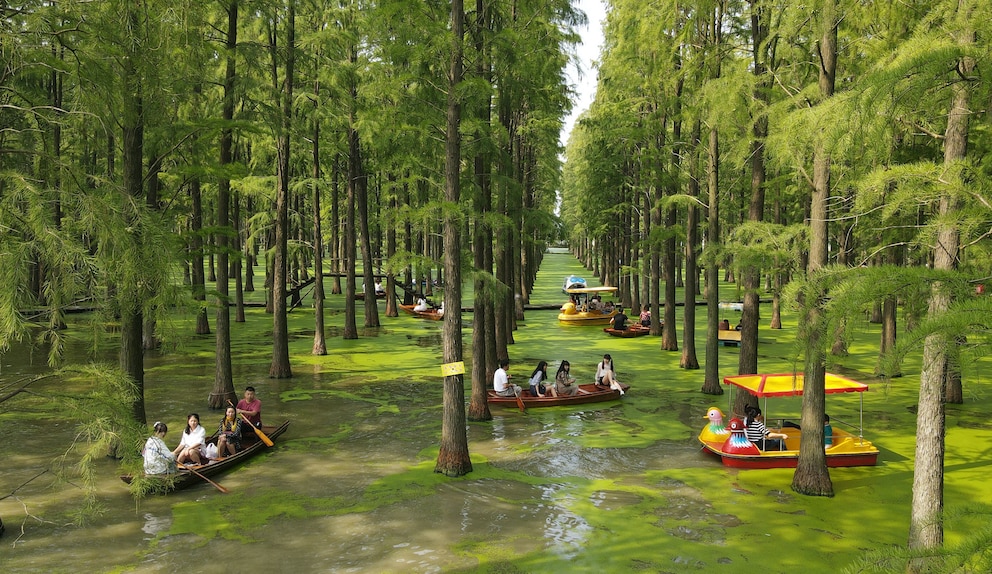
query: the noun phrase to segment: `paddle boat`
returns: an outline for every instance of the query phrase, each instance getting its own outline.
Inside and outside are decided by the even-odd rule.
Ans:
[[[618,291],[618,287],[586,287],[565,290],[570,297],[569,301],[562,305],[558,318],[560,323],[568,325],[608,325],[613,317],[617,312],[616,307],[610,302],[604,304],[598,301],[603,294],[612,294]]]
[[[562,291],[567,293],[568,289],[575,289],[588,287],[585,279],[574,275],[570,275],[565,278],[563,284]]]
[[[724,465],[729,467],[755,469],[780,468],[795,468],[798,462],[801,434],[797,424],[789,424],[784,418],[776,432],[787,434],[783,450],[760,450],[746,438],[744,424],[739,418],[734,417],[724,426],[722,410],[710,406],[705,417],[708,421],[698,436],[704,450],[720,458]],[[837,423],[844,423],[836,418],[832,418],[830,444],[824,446],[828,467],[861,466],[871,466],[876,465],[879,451],[872,443],[863,437],[863,394],[861,398],[861,415],[857,425],[849,425],[857,434],[837,427]],[[723,383],[750,393],[760,399],[764,399],[766,408],[768,397],[800,397],[803,392],[804,375],[800,373],[738,375],[725,377]],[[825,387],[826,394],[855,392],[862,393],[868,390],[867,385],[839,375],[827,373]]]
[[[219,459],[209,459],[208,463],[199,465],[189,464],[185,465],[174,474],[168,475],[152,475],[147,477],[162,481],[164,487],[161,492],[170,492],[183,489],[195,484],[208,482],[208,478],[219,474],[239,465],[264,451],[268,448],[261,436],[244,425],[242,429],[241,448],[236,454]],[[284,433],[290,424],[288,420],[277,426],[263,426],[259,429],[266,438],[273,441]],[[129,484],[134,480],[134,476],[129,474],[120,476],[122,481]],[[206,444],[216,444],[217,432],[206,440]]]
[[[521,404],[526,408],[565,406],[603,402],[621,399],[621,395],[619,390],[595,384],[578,384],[579,391],[575,394],[566,396],[562,395],[555,397],[551,395],[550,391],[543,397],[531,395],[530,390],[526,388],[522,391],[519,403],[516,397],[504,397],[497,395],[493,389],[488,389],[487,400],[490,405],[520,408]],[[631,386],[620,382],[625,394]]]

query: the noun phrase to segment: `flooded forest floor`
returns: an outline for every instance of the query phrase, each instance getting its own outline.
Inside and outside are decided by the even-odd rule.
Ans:
[[[231,492],[224,495],[205,483],[171,495],[133,499],[119,478],[120,466],[111,458],[97,462],[99,514],[80,526],[72,522],[84,493],[78,481],[58,481],[49,469],[60,455],[72,456],[78,428],[54,408],[29,399],[0,403],[0,514],[7,531],[0,539],[0,572],[172,572],[179,568],[208,572],[559,572],[795,572],[831,574],[842,571],[870,551],[905,546],[910,510],[920,356],[910,357],[899,379],[874,378],[880,327],[866,322],[853,326],[848,357],[831,357],[831,368],[871,385],[864,398],[866,436],[882,450],[877,467],[831,468],[834,498],[801,497],[790,490],[793,470],[734,470],[702,452],[696,439],[711,404],[728,411],[728,396],[701,395],[703,371],[679,369],[680,352],[660,351],[660,337],[612,338],[599,327],[564,327],[553,310],[529,310],[513,335],[511,374],[523,385],[538,361],[547,360],[551,374],[565,358],[579,382],[591,382],[602,353],[612,353],[620,380],[632,387],[619,402],[531,410],[493,408],[493,421],[467,425],[474,471],[458,479],[433,473],[441,427],[441,324],[408,316],[388,318],[380,301],[381,328],[361,329],[359,340],[341,339],[343,295],[327,297],[328,355],[312,356],[313,310],[306,305],[290,312],[292,379],[269,380],[272,318],[259,308],[249,308],[246,323],[231,323],[236,391],[255,385],[267,425],[289,419],[292,425],[273,447],[240,468],[213,478]],[[986,505],[992,404],[988,360],[964,364],[965,403],[947,406],[946,507],[945,537],[949,546],[960,545],[989,523],[989,516],[963,513]],[[214,377],[214,335],[192,336],[194,317],[179,316],[162,348],[146,356],[145,400],[149,423],[160,419],[169,425],[168,445],[177,445],[187,412],[197,412],[210,431],[222,415],[205,407]],[[783,330],[767,329],[770,305],[763,304],[759,336],[759,371],[795,371],[796,316],[785,312]],[[572,272],[596,282],[569,254],[546,255],[531,304],[562,303],[561,280]],[[109,333],[95,343],[81,316],[70,318],[67,360],[116,362],[115,338]],[[0,388],[47,370],[44,351],[21,343],[0,357]],[[826,408],[835,420],[857,422],[860,396],[829,395]],[[782,399],[767,405],[768,418],[799,417],[800,399]],[[737,348],[719,347],[720,376],[737,373]],[[699,307],[696,349],[704,363],[705,307]],[[465,314],[466,364],[471,364],[471,314]],[[735,284],[721,284],[721,301],[739,300]],[[39,394],[58,391],[58,379],[36,383]],[[720,311],[734,323],[740,313]]]

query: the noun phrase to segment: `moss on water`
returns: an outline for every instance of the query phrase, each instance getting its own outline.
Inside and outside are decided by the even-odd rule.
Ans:
[[[527,379],[538,360],[547,360],[552,371],[566,358],[579,382],[590,382],[602,353],[612,353],[620,379],[632,388],[620,401],[576,407],[528,410],[494,409],[492,421],[467,423],[473,472],[457,479],[434,473],[441,427],[440,324],[406,317],[387,318],[379,307],[383,327],[361,329],[359,340],[341,340],[339,327],[330,327],[327,356],[311,355],[313,315],[304,306],[290,313],[292,380],[269,380],[271,317],[250,308],[247,322],[231,326],[236,387],[254,383],[264,399],[267,423],[278,415],[294,422],[275,448],[221,479],[233,492],[222,496],[204,486],[146,504],[171,518],[171,524],[140,547],[137,564],[183,556],[190,540],[206,554],[219,544],[228,551],[256,549],[261,541],[275,552],[323,551],[318,568],[351,558],[350,571],[572,572],[794,572],[835,574],[871,550],[905,546],[911,498],[920,356],[911,356],[903,367],[904,377],[881,380],[874,377],[879,326],[864,322],[852,323],[848,357],[831,357],[830,370],[847,373],[872,385],[864,397],[866,435],[882,450],[879,466],[830,469],[834,498],[801,497],[790,490],[794,470],[734,470],[701,453],[696,438],[709,405],[726,409],[731,397],[701,395],[703,371],[679,369],[680,352],[661,351],[659,337],[612,338],[595,328],[562,327],[553,311],[527,311],[510,347],[511,374],[517,382]],[[982,375],[986,362],[965,364],[965,405],[947,405],[945,501],[949,510],[944,533],[949,546],[962,544],[990,523],[986,484],[992,460],[982,445],[992,444],[992,388]],[[177,396],[177,389],[210,389],[214,377],[213,335],[191,337],[149,357],[146,373],[146,403],[150,416],[181,430],[181,416],[202,398]],[[759,369],[771,373],[795,369],[795,319],[786,313],[782,330],[759,327]],[[546,255],[531,304],[561,303],[561,277],[585,272],[570,255]],[[826,403],[832,418],[856,422],[861,396],[829,396]],[[0,414],[3,425],[53,416],[27,400],[25,411]],[[797,416],[800,399],[769,401],[769,417]],[[718,353],[721,374],[736,372],[738,349],[722,346]],[[695,349],[703,362],[705,309],[700,308]],[[292,531],[316,532],[304,542],[280,539]],[[341,295],[327,299],[334,314],[344,306]],[[736,285],[720,285],[727,300],[737,291]],[[115,565],[101,564],[91,571],[114,571]],[[444,556],[434,564],[423,556]],[[473,359],[466,345],[466,368]],[[681,327],[682,306],[675,314]]]

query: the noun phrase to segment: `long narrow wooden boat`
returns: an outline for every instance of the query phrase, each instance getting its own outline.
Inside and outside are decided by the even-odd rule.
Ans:
[[[430,320],[439,321],[443,319],[443,314],[437,309],[433,309],[426,311],[418,311],[414,309],[416,305],[411,305],[399,304],[400,309],[416,317]]]
[[[650,327],[637,323],[629,325],[624,330],[619,330],[609,327],[602,330],[611,336],[627,338],[638,337],[650,334]]]
[[[211,460],[208,464],[194,465],[185,465],[206,477],[211,477],[230,470],[269,448],[258,437],[251,429],[243,428],[241,441],[242,449],[235,454],[219,460]],[[180,469],[176,474],[160,477],[154,477],[169,482],[167,491],[180,490],[198,483],[205,483],[204,480],[189,470]],[[266,436],[273,441],[285,432],[291,422],[287,420],[278,426],[269,426],[263,425],[261,429]],[[122,475],[120,478],[129,485],[135,478],[131,475]],[[206,442],[216,444],[217,435],[213,434]]]
[[[621,397],[619,390],[593,384],[580,384],[578,393],[574,395],[553,397],[549,392],[544,398],[531,395],[529,389],[525,389],[520,397],[525,407],[530,408],[561,406],[566,406],[617,400]],[[488,404],[496,406],[502,406],[514,408],[520,408],[516,397],[504,397],[496,395],[495,391],[490,389],[487,396]],[[631,387],[621,383],[625,393]]]
[[[355,294],[355,300],[365,301],[365,292],[359,292]],[[376,292],[376,300],[384,300],[386,297],[386,292]]]
[[[733,418],[724,426],[722,412],[716,407],[710,407],[705,418],[710,419],[700,433],[698,439],[705,450],[720,458],[724,466],[750,469],[793,468],[797,466],[802,433],[801,429],[784,424],[773,432],[787,434],[783,450],[760,450],[746,438],[743,422],[737,418]],[[836,427],[840,419],[832,418],[832,443],[824,448],[828,467],[871,466],[876,465],[879,451],[871,442],[863,438],[861,423],[853,427],[858,434]],[[760,398],[794,396],[802,396],[804,377],[802,373],[766,374],[728,376],[724,378],[724,383],[746,391]],[[869,389],[867,385],[839,375],[827,373],[825,390],[827,394],[854,392],[863,393]]]

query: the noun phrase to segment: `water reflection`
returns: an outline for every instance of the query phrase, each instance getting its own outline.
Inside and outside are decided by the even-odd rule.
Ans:
[[[145,521],[142,527],[142,531],[152,536],[153,537],[161,533],[166,533],[173,523],[171,517],[162,517],[149,513],[145,513],[143,516]]]

